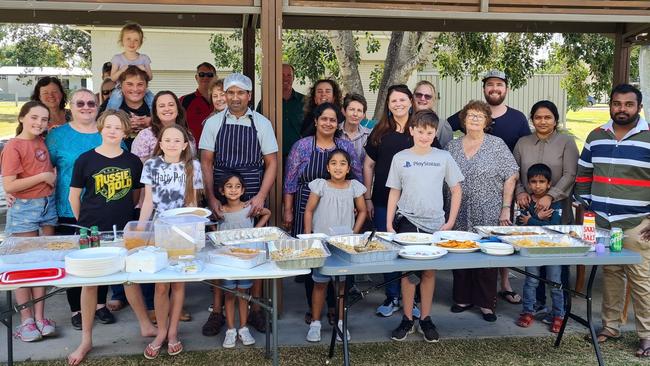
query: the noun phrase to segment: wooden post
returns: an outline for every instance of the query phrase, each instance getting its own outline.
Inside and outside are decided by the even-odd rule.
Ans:
[[[256,18],[247,14],[243,16],[242,32],[243,30],[242,40],[243,60],[242,73],[247,76],[253,81],[253,85],[255,85],[255,40]],[[251,103],[254,104],[255,100],[255,89],[251,93]],[[256,108],[253,104],[252,109]]]
[[[261,71],[262,77],[262,109],[265,115],[272,123],[280,149],[278,153],[278,172],[275,184],[270,197],[270,208],[272,212],[271,224],[278,226],[282,223],[282,186],[283,162],[281,150],[282,142],[282,99],[281,82],[282,74],[281,70],[282,60],[282,0],[262,0],[261,25],[262,67]],[[283,311],[282,281],[278,281],[278,311],[281,315]]]
[[[613,86],[623,83],[629,83],[630,65],[630,55],[631,45],[624,37],[625,30],[624,26],[620,25],[618,31],[614,36],[615,40],[614,60],[613,65],[614,68],[613,73]]]

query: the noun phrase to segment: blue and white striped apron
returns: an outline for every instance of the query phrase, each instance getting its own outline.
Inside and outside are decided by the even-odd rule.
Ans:
[[[311,156],[309,161],[300,175],[298,183],[298,188],[294,196],[294,224],[291,234],[294,238],[298,234],[302,234],[304,230],[304,214],[307,202],[310,194],[310,190],[308,184],[312,181],[319,178],[325,178],[327,173],[327,160],[330,152],[339,147],[337,146],[335,138],[335,148],[328,150],[322,151],[316,148],[316,137],[314,136]]]
[[[257,131],[252,116],[248,117],[251,119],[251,126],[246,126],[238,124],[227,124],[225,113],[223,121],[216,138],[215,147],[216,156],[213,172],[215,192],[216,197],[220,197],[218,185],[227,175],[236,172],[244,178],[245,192],[241,199],[244,202],[249,200],[259,192],[263,175],[263,161],[261,147],[259,140],[257,136]]]

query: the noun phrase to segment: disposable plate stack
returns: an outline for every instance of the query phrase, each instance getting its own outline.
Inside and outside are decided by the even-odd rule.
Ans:
[[[125,266],[125,260],[127,253],[127,249],[116,247],[100,247],[77,250],[65,256],[65,269],[68,274],[74,275],[80,277],[98,277],[110,275],[117,272],[123,271]]]

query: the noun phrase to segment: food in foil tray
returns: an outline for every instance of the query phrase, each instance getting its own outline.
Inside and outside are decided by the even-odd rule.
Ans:
[[[310,258],[319,257],[324,257],[327,255],[322,248],[309,248],[301,250],[295,250],[291,248],[285,248],[277,250],[271,252],[271,259],[275,261],[294,259]]]
[[[364,247],[364,252],[376,251],[380,251],[387,250],[386,246],[377,240],[372,240]],[[348,244],[344,242],[340,242],[335,240],[330,240],[329,243],[336,246],[341,249],[349,253],[355,254],[358,253],[354,245]],[[362,242],[359,246],[363,246]]]
[[[534,247],[567,247],[572,246],[572,244],[564,241],[556,242],[545,240],[540,240],[520,239],[522,240],[517,240],[513,243],[520,247],[525,247],[529,248]]]

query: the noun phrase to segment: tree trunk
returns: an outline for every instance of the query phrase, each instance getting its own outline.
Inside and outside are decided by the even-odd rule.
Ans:
[[[387,54],[373,118],[378,120],[384,112],[386,95],[388,87],[395,84],[405,84],[411,75],[417,68],[426,64],[431,61],[436,40],[440,33],[428,32],[392,32]]]
[[[650,97],[650,46],[645,45],[640,47],[639,62],[639,68],[640,88],[644,95],[644,100],[646,99],[645,97]],[[644,105],[644,114],[646,117],[646,119],[650,119],[650,103],[646,102]]]
[[[352,92],[364,95],[364,91],[359,72],[358,67],[359,60],[357,54],[355,38],[352,31],[346,30],[341,31],[330,31],[330,40],[335,52],[336,57],[338,61],[340,73],[340,84],[342,91],[342,95]]]

